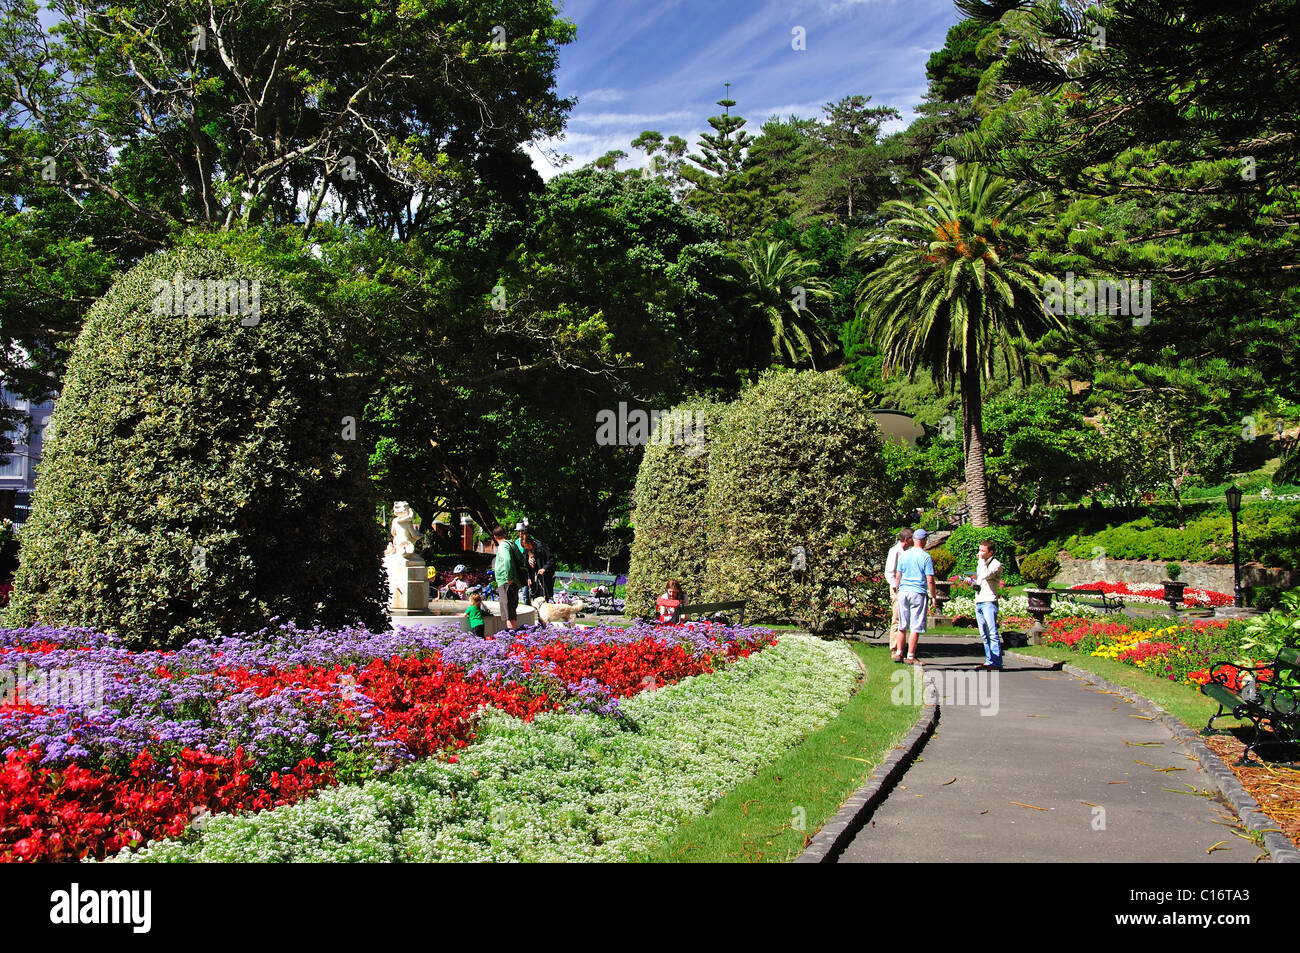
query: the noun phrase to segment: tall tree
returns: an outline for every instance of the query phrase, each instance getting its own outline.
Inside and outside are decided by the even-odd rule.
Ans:
[[[1287,355],[1300,346],[1300,258],[1296,238],[1300,217],[1300,117],[1293,105],[1300,78],[1300,44],[1294,0],[1265,0],[1237,10],[1208,0],[1117,0],[1104,4],[1015,0],[964,0],[958,5],[974,19],[999,31],[1000,52],[981,80],[980,102],[987,114],[979,129],[957,144],[957,154],[1057,195],[1063,208],[1040,238],[1043,265],[1055,272],[1150,282],[1153,306],[1141,323],[1097,317],[1074,322],[1087,366],[1106,365],[1117,372],[1138,363],[1194,372],[1210,358],[1227,356],[1240,369],[1253,369],[1254,387],[1242,380],[1237,417],[1263,399],[1300,395],[1300,373]]]
[[[683,167],[682,174],[694,187],[686,199],[691,206],[715,216],[723,223],[729,237],[737,237],[752,203],[745,191],[742,171],[746,151],[754,137],[743,130],[747,120],[730,112],[737,102],[727,95],[716,103],[724,109],[723,114],[710,117],[708,122],[715,132],[701,134],[698,153],[689,154],[687,158],[692,164]]]
[[[0,84],[9,100],[8,120],[47,138],[56,184],[74,198],[97,193],[124,207],[156,235],[187,226],[297,223],[308,233],[323,213],[408,236],[471,181],[518,178],[518,144],[559,132],[569,103],[555,95],[553,85],[559,46],[571,40],[575,29],[545,0],[514,0],[498,8],[461,0],[436,4],[390,4],[376,0],[308,0],[271,4],[247,0],[147,0],[126,6],[65,0],[52,4],[61,21],[51,36],[36,17],[34,0],[19,0],[0,19]]]
[[[772,362],[786,366],[825,369],[837,350],[813,318],[809,302],[834,298],[827,283],[815,274],[816,265],[782,242],[754,237],[738,251],[736,260],[741,278],[743,299],[748,303],[750,326],[748,331],[750,366],[763,370]]]
[[[884,264],[864,281],[859,290],[857,334],[870,336],[884,352],[886,369],[928,370],[937,382],[961,387],[967,500],[973,525],[990,526],[980,385],[999,359],[1007,368],[1021,367],[1020,342],[1064,325],[1043,306],[1043,288],[1048,278],[1027,263],[1023,227],[1032,214],[1034,195],[973,165],[959,166],[950,182],[930,172],[928,183],[914,183],[923,195],[920,202],[891,201],[886,207],[894,213],[884,236],[864,243],[862,253],[885,256]]]
[[[812,209],[844,225],[858,224],[864,215],[874,213],[879,204],[896,193],[890,180],[892,150],[882,147],[880,140],[881,127],[888,120],[902,118],[893,107],[870,107],[870,96],[854,95],[824,106],[825,120],[817,129],[826,147],[817,153],[805,185],[805,200]]]

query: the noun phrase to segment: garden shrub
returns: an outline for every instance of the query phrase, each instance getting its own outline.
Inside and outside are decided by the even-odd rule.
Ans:
[[[1279,608],[1282,604],[1282,596],[1290,590],[1275,586],[1246,586],[1244,590],[1245,601],[1247,606],[1268,611]]]
[[[955,557],[946,548],[942,546],[928,552],[933,564],[936,579],[946,579],[953,574],[956,563]]]
[[[1020,574],[1026,582],[1040,588],[1045,588],[1061,569],[1060,563],[1056,553],[1049,550],[1039,550],[1022,559],[1020,565]]]
[[[360,441],[346,438],[347,417],[361,415],[349,391],[344,345],[329,322],[280,279],[212,250],[186,249],[150,256],[122,277],[90,311],[78,339],[56,407],[23,544],[8,623],[85,626],[120,635],[131,648],[174,647],[190,640],[261,629],[275,616],[304,625],[385,624],[382,541]],[[240,282],[252,310],[220,313],[210,283],[203,294],[186,287],[173,304],[162,291],[178,274],[183,282]]]
[[[1096,548],[1104,550],[1108,558],[1161,561],[1230,563],[1232,559],[1232,538],[1231,519],[1224,505],[1204,507],[1188,519],[1185,529],[1179,529],[1169,514],[1163,526],[1154,517],[1145,517],[1088,534],[1075,534],[1067,540],[1064,547],[1074,558],[1091,559]],[[1258,561],[1268,566],[1291,568],[1300,562],[1300,503],[1256,503],[1244,506],[1239,517],[1239,537],[1243,562]]]
[[[646,445],[633,492],[633,522],[635,527],[625,597],[627,614],[634,617],[651,614],[656,598],[665,591],[668,579],[680,579],[687,601],[704,601],[705,575],[709,543],[706,501],[711,429],[725,406],[700,400],[681,404],[659,422],[682,433],[688,420],[694,425],[688,440],[668,440],[664,434]],[[694,433],[698,423],[703,423],[702,433]]]
[[[955,529],[944,544],[956,560],[956,571],[960,573],[971,573],[975,571],[978,559],[979,544],[986,540],[993,542],[994,555],[1004,567],[1004,579],[1013,572],[1016,565],[1016,543],[1009,530],[1002,527],[977,527],[969,525],[963,525]]]
[[[879,581],[893,513],[886,487],[881,433],[861,394],[839,376],[814,372],[769,371],[730,407],[711,436],[707,504],[710,533],[707,576],[709,597],[721,600],[750,599],[749,618],[794,621],[816,632],[835,628],[867,604],[883,603],[883,583]],[[796,547],[805,555],[799,568]]]

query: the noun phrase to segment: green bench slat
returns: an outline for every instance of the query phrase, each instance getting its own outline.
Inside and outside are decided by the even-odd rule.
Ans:
[[[1229,709],[1233,709],[1245,703],[1243,699],[1224,686],[1216,683],[1206,683],[1202,688],[1203,693],[1217,702],[1222,706]]]

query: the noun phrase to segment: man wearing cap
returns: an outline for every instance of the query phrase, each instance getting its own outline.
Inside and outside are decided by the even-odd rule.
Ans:
[[[906,632],[908,639],[906,663],[913,664],[917,661],[916,650],[919,634],[926,631],[928,605],[935,600],[934,568],[931,557],[925,550],[925,541],[928,534],[923,527],[913,531],[913,546],[902,553],[898,560],[895,584],[899,592],[898,609],[900,635]]]
[[[889,551],[886,559],[884,577],[890,589],[891,599],[891,615],[889,632],[891,656],[895,662],[902,662],[904,653],[904,641],[899,625],[897,572],[898,560],[904,552],[912,546],[912,530],[904,527],[898,535],[898,540]]]

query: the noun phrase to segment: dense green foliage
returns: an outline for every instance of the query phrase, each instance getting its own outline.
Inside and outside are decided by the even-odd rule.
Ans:
[[[1041,588],[1046,587],[1061,568],[1057,554],[1048,550],[1041,550],[1030,554],[1020,561],[1020,574],[1028,584]]]
[[[711,435],[707,502],[710,537],[707,578],[709,595],[720,600],[750,599],[753,618],[796,621],[816,632],[836,625],[835,607],[844,603],[863,580],[880,573],[893,509],[881,492],[884,476],[881,433],[859,393],[834,374],[768,372],[728,408]]]
[[[1185,528],[1160,524],[1154,517],[1144,517],[1089,534],[1076,534],[1067,540],[1064,547],[1076,558],[1093,558],[1098,547],[1111,559],[1177,560],[1183,563],[1194,562],[1230,563],[1232,559],[1231,519],[1224,505],[1199,509],[1198,514],[1188,518]],[[1244,506],[1239,516],[1239,542],[1243,562],[1258,561],[1267,566],[1289,568],[1300,566],[1300,504],[1274,503]]]
[[[941,546],[929,551],[933,565],[936,579],[946,579],[953,574],[956,566],[956,559],[950,551]]]
[[[987,540],[993,543],[994,555],[1004,566],[1004,576],[1014,572],[1016,566],[1017,544],[1009,529],[1002,527],[977,527],[970,525],[964,525],[956,528],[945,542],[945,546],[952,554],[956,561],[956,571],[960,573],[971,573],[975,571],[978,558],[979,544]]]
[[[379,560],[383,542],[359,443],[347,434],[356,407],[335,327],[282,280],[212,251],[187,249],[149,257],[117,282],[86,318],[55,413],[23,546],[8,622],[85,626],[119,634],[133,647],[173,647],[186,641],[260,629],[274,616],[306,625],[380,624],[386,595]],[[158,286],[171,290],[176,275],[189,282],[244,282],[257,310],[215,314],[211,291],[161,301]]]
[[[651,615],[656,598],[665,591],[668,580],[679,579],[688,603],[707,601],[705,580],[711,527],[706,506],[709,471],[709,448],[712,431],[725,406],[704,402],[691,402],[677,407],[659,421],[660,429],[644,451],[633,494],[633,522],[635,527],[625,598],[629,616]],[[683,433],[689,420],[692,429],[687,440],[667,439],[670,434]]]

